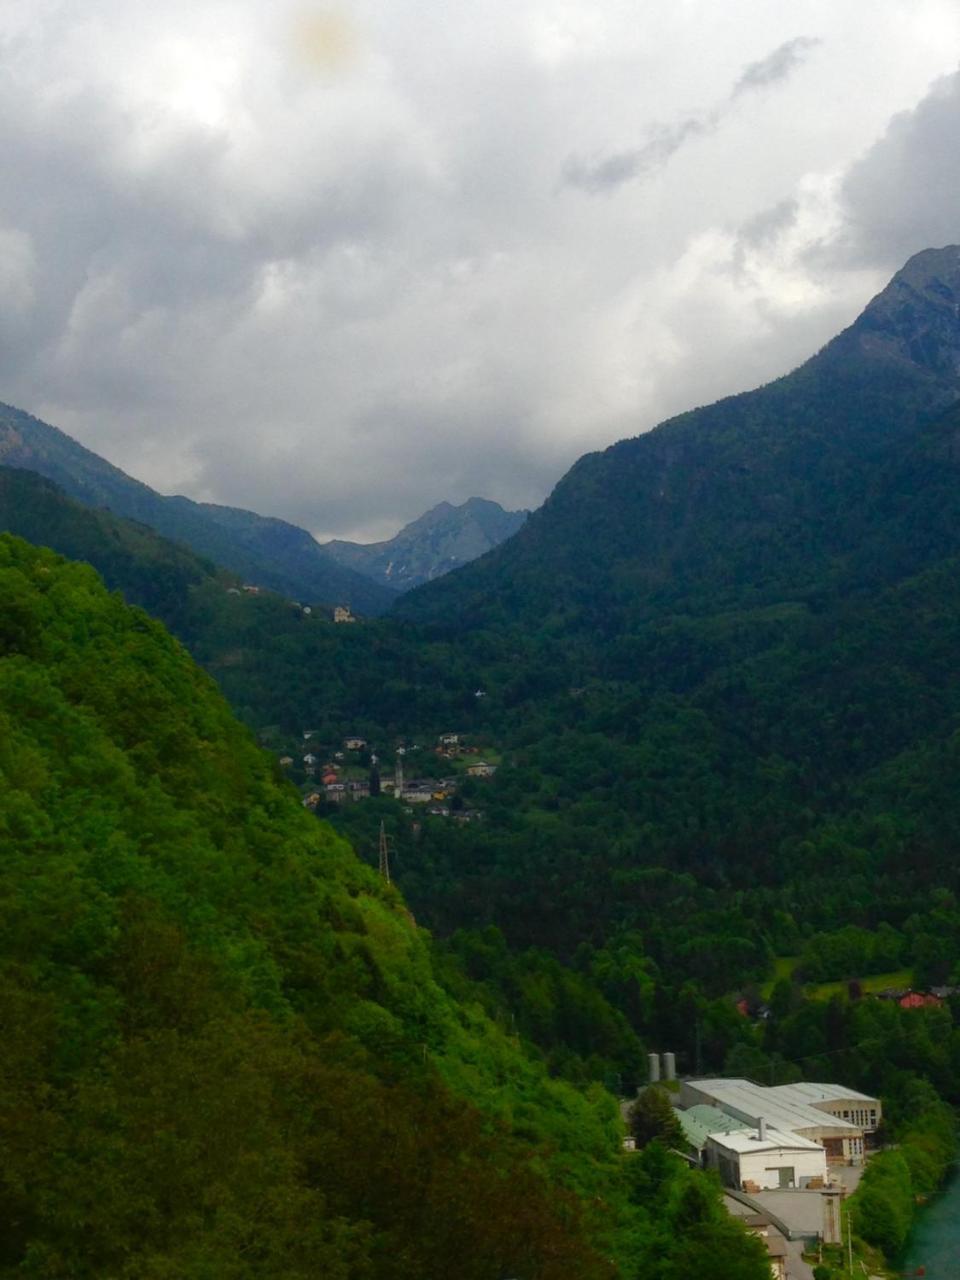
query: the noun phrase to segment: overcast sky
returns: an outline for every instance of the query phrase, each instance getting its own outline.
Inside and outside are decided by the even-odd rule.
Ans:
[[[287,517],[323,536],[382,537],[438,501],[487,495],[511,507],[537,505],[579,454],[644,430],[672,413],[751,386],[792,368],[852,318],[912,251],[960,240],[960,6],[955,0],[362,0],[318,8],[277,0],[3,0],[0,20],[0,398],[41,416],[156,488]]]

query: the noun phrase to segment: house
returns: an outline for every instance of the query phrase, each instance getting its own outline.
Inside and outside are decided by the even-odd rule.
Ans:
[[[321,798],[320,794],[317,792],[312,792],[303,799],[303,806],[314,811],[319,803]]]
[[[227,588],[226,594],[231,595],[240,596],[241,592],[239,588],[233,587]]]
[[[450,817],[454,821],[464,824],[470,824],[482,820],[482,811],[474,809],[466,809],[459,811],[451,811]]]
[[[908,1009],[927,1007],[940,1007],[943,1003],[942,999],[931,992],[924,992],[909,990],[897,1002],[901,1008]]]
[[[338,773],[331,769],[323,772],[321,780],[326,787],[334,784],[338,781]]]
[[[309,768],[313,768],[318,762],[318,757],[312,753],[308,753],[303,756],[303,763]]]
[[[438,743],[441,747],[455,747],[459,746],[461,736],[457,733],[447,733],[439,736]]]
[[[433,793],[430,784],[414,783],[408,783],[402,793],[402,798],[407,802],[419,804],[428,804],[433,802]]]
[[[243,592],[252,595],[259,595],[262,589],[258,586],[246,584],[243,587]]]
[[[787,1246],[783,1235],[772,1226],[763,1214],[751,1214],[741,1219],[748,1231],[762,1242],[766,1248],[772,1280],[786,1280],[787,1276],[786,1268]]]
[[[903,1008],[908,1009],[928,1007],[940,1007],[943,1003],[957,989],[950,987],[933,987],[923,990],[919,990],[911,988],[886,988],[875,993],[875,998],[895,1002]]]
[[[482,760],[468,766],[466,771],[469,777],[492,777],[496,772],[496,766]]]
[[[338,624],[347,623],[353,623],[358,620],[352,614],[349,606],[341,606],[339,605],[334,607],[334,623]]]
[[[279,762],[281,767],[286,768],[292,766],[294,762],[292,757],[287,755],[280,757]]]
[[[343,745],[346,750],[354,751],[366,748],[367,742],[365,738],[357,736],[349,736],[344,739]]]

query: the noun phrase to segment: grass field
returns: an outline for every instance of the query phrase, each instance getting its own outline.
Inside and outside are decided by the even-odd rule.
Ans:
[[[906,968],[901,970],[857,979],[864,993],[870,993],[889,988],[908,988],[912,982],[912,972]],[[783,978],[789,978],[800,957],[778,957],[775,962],[774,977],[761,986],[761,995],[765,1000],[769,999],[776,982]],[[804,994],[810,999],[827,999],[836,994],[845,994],[849,983],[845,980],[831,982],[818,984],[804,984]]]

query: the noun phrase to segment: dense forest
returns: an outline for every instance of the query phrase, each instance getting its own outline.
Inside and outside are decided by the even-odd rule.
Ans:
[[[0,1128],[3,1134],[1,1275],[47,1277],[418,1277],[438,1275],[543,1277],[682,1276],[692,1266],[721,1280],[764,1275],[758,1248],[723,1214],[714,1184],[655,1147],[635,1162],[620,1154],[621,1123],[610,1095],[557,1082],[474,1002],[451,998],[427,936],[417,928],[398,893],[358,862],[346,844],[308,814],[188,655],[156,622],[105,590],[93,571],[6,535],[0,538],[0,886],[0,995],[5,1033],[0,1063]]]

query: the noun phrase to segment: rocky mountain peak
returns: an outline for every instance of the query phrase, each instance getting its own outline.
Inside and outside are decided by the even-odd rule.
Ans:
[[[865,354],[888,359],[908,361],[940,376],[960,376],[960,245],[951,245],[943,248],[925,250],[913,256],[893,278],[888,286],[872,300],[851,330]]]

